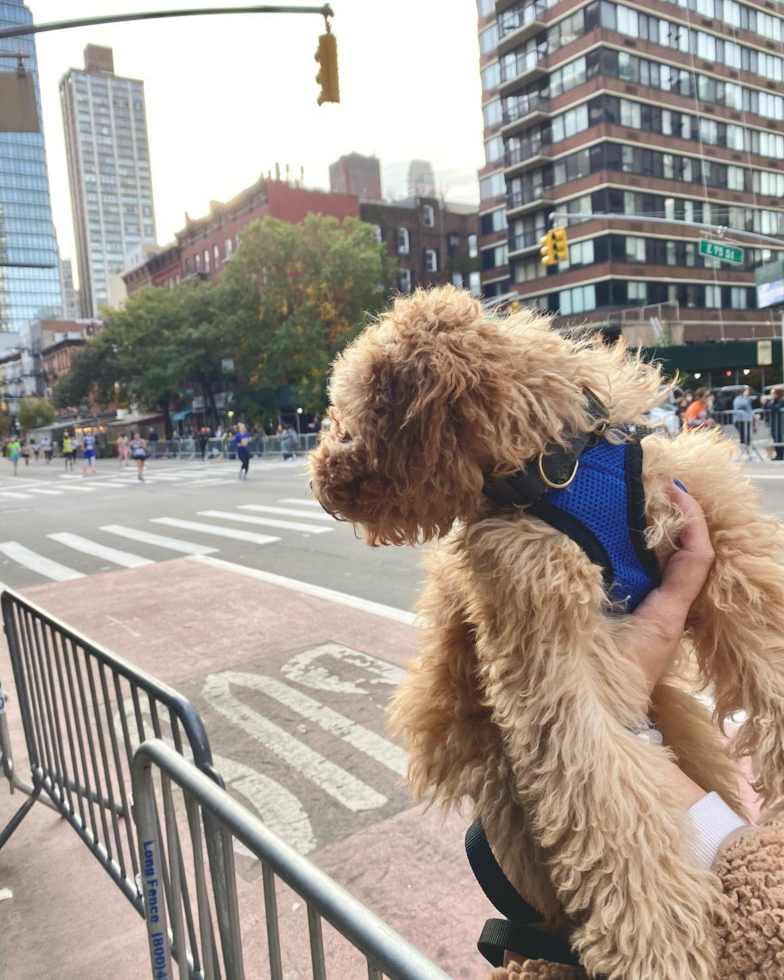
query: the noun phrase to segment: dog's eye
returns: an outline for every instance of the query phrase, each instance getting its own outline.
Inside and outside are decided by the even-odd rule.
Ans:
[[[352,441],[352,436],[348,432],[344,431],[339,438],[340,443],[348,443]]]

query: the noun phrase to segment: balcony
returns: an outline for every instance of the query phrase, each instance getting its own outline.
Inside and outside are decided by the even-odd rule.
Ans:
[[[499,35],[498,53],[501,57],[518,45],[546,29],[545,17],[546,11],[546,3],[542,0],[527,0],[527,2],[510,4],[504,0],[497,0],[496,5]]]
[[[513,62],[502,68],[502,80],[499,89],[499,93],[502,98],[514,93],[520,86],[537,80],[549,73],[546,64],[547,58],[534,50],[520,53],[516,56]]]
[[[534,167],[550,161],[552,157],[552,146],[550,142],[546,142],[540,138],[535,138],[505,152],[505,175],[507,179]]]
[[[507,195],[507,219],[509,220],[535,210],[542,206],[554,206],[553,188],[540,185],[530,186],[519,191],[511,192]]]
[[[546,233],[544,226],[540,229],[529,231],[518,235],[510,236],[508,256],[510,260],[520,256],[524,253],[534,249],[540,248],[540,240]]]
[[[501,135],[505,138],[515,134],[532,125],[549,119],[551,115],[549,108],[549,99],[541,96],[538,92],[534,92],[507,99],[507,104],[503,111]]]

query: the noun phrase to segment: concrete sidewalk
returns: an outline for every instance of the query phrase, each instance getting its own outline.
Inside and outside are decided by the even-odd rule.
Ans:
[[[291,842],[454,977],[481,978],[488,968],[474,946],[485,918],[493,912],[472,877],[461,844],[467,821],[412,807],[396,773],[376,759],[358,756],[343,740],[302,721],[295,696],[312,698],[384,738],[384,705],[415,645],[413,627],[184,560],[27,589],[25,595],[59,618],[182,691],[203,715],[216,759],[238,763],[242,771],[259,770],[303,810],[307,833],[295,833]],[[10,888],[14,897],[0,903],[0,974],[4,980],[36,980],[48,974],[60,980],[80,980],[87,976],[134,980],[149,974],[144,924],[67,824],[39,804],[0,854],[0,889]],[[378,802],[361,811],[342,804],[257,737],[239,718],[251,718],[256,711],[370,789]],[[237,859],[248,978],[267,976],[261,880],[246,858]],[[279,905],[285,952],[306,927],[305,906],[280,886]],[[8,712],[18,771],[27,776],[21,725],[12,699]],[[287,978],[299,980],[307,958],[303,948],[288,951]],[[363,976],[359,963],[339,954],[337,976],[349,980]],[[0,783],[0,826],[24,799],[9,795]],[[0,653],[0,677],[14,690],[6,649]],[[288,706],[270,696],[282,684],[290,693]],[[267,824],[275,825],[274,805],[268,800]],[[253,807],[242,791],[227,787],[245,805]]]

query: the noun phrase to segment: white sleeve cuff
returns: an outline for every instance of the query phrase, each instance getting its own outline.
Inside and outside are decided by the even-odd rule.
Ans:
[[[746,824],[721,798],[716,792],[712,792],[701,799],[689,809],[688,814],[697,834],[692,843],[692,853],[700,867],[706,870],[710,870],[721,845],[728,835]]]

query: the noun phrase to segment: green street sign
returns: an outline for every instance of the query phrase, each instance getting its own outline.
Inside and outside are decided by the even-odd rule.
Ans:
[[[744,260],[744,249],[738,247],[727,245],[714,241],[704,239],[700,239],[699,244],[699,254],[735,264],[742,265]]]

